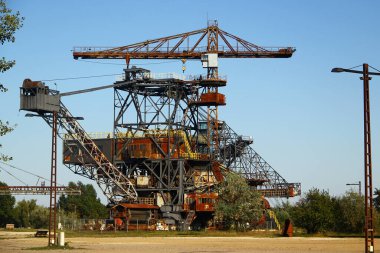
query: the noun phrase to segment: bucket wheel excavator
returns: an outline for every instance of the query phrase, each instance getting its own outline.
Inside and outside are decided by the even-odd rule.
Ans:
[[[301,183],[289,183],[266,162],[252,147],[253,139],[236,133],[226,122],[219,119],[218,106],[226,106],[226,97],[218,90],[227,85],[227,80],[218,74],[218,58],[290,58],[295,51],[293,47],[261,47],[221,30],[214,21],[207,28],[194,31],[114,48],[84,47],[75,47],[73,53],[74,59],[124,59],[127,65],[122,79],[111,85],[81,91],[62,93],[52,90],[40,82],[25,80],[21,92],[21,109],[38,113],[51,127],[54,113],[59,126],[58,135],[64,140],[63,163],[75,173],[95,180],[109,200],[113,216],[121,227],[132,229],[137,225],[142,229],[158,228],[166,226],[179,227],[186,230],[190,225],[207,226],[213,216],[216,197],[215,187],[229,170],[238,173],[247,180],[252,189],[259,191],[266,197],[294,197],[301,193]],[[89,92],[107,88],[114,88],[114,132],[98,136],[93,136],[85,131],[60,100],[63,96]],[[144,68],[129,67],[130,59],[182,59],[184,71],[186,60],[200,60],[208,74],[189,77],[171,74],[157,75]]]

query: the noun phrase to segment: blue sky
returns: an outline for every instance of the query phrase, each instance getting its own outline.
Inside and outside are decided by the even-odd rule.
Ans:
[[[336,66],[349,68],[366,62],[380,70],[379,49],[380,39],[378,14],[380,2],[373,0],[353,1],[219,1],[46,1],[40,0],[32,1],[8,1],[9,7],[20,12],[25,17],[24,26],[16,33],[16,43],[2,45],[0,55],[17,61],[16,67],[0,75],[0,80],[10,89],[6,94],[0,94],[0,117],[18,125],[14,132],[1,138],[2,151],[14,157],[11,164],[49,178],[50,170],[50,147],[51,129],[39,118],[24,118],[25,112],[19,112],[19,87],[24,79],[43,80],[59,78],[121,73],[123,65],[97,64],[73,60],[71,51],[74,46],[120,46],[142,41],[204,28],[207,24],[207,19],[217,19],[221,29],[261,46],[294,46],[297,50],[291,59],[221,59],[219,73],[228,77],[228,85],[220,91],[227,96],[227,107],[220,109],[220,117],[239,133],[254,136],[254,149],[278,171],[288,182],[301,182],[304,192],[313,187],[324,189],[337,196],[349,189],[346,184],[363,180],[363,118],[362,83],[357,75],[345,73],[339,74],[330,73],[331,68]],[[113,93],[111,89],[94,93],[67,97],[63,101],[73,114],[84,117],[83,125],[88,132],[106,132],[112,130],[113,110]],[[374,185],[380,187],[379,171],[380,161],[380,78],[374,77],[371,83],[371,108]],[[61,92],[114,83],[115,76],[98,78],[56,81],[57,87]],[[131,61],[155,72],[181,72],[182,63],[175,61],[156,64],[151,60],[143,61]],[[91,182],[75,175],[59,163],[58,179],[64,185],[69,181]],[[204,72],[199,61],[188,61],[186,74],[198,74]],[[1,171],[0,180],[12,185],[21,184]],[[17,176],[32,185],[36,183],[36,179],[14,171]],[[48,197],[39,197],[39,202],[48,204]],[[59,141],[59,154],[62,146]],[[54,86],[52,82],[46,84]]]

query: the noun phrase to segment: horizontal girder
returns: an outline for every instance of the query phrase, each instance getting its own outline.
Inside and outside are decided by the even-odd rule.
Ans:
[[[9,194],[16,195],[49,195],[52,188],[53,187],[47,186],[0,186],[0,195],[5,195]],[[59,187],[55,187],[56,193],[60,195],[80,195],[81,191],[77,189],[73,189],[65,186],[57,186]]]
[[[206,53],[217,53],[219,58],[290,58],[296,49],[292,47],[261,47],[240,38],[222,30],[217,26],[213,25],[207,28],[151,40],[119,47],[74,47],[73,52],[74,59],[82,58],[83,59],[126,59],[127,61],[130,59],[200,59]]]
[[[168,49],[167,51],[159,52],[152,52],[148,51],[144,52],[133,52],[125,51],[113,52],[107,51],[112,48],[101,48],[100,51],[92,51],[96,48],[86,47],[75,47],[73,55],[75,59],[81,58],[84,59],[125,59],[128,54],[130,59],[200,59],[203,54],[207,53],[207,51],[191,52],[185,52],[188,51],[184,48],[179,48],[177,52],[172,52]],[[230,51],[225,51],[219,50],[213,53],[217,53],[219,58],[290,58],[294,52],[294,48],[269,48],[269,49],[263,52],[257,51],[249,51],[241,49],[234,52]],[[283,51],[279,50],[283,49]]]

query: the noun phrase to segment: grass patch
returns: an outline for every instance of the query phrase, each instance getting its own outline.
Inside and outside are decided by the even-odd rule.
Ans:
[[[0,231],[9,232],[34,232],[38,229],[28,228],[17,228],[10,230],[6,230],[8,229],[1,228]]]
[[[364,233],[351,233],[335,232],[329,231],[325,232],[321,232],[312,234],[307,234],[305,230],[299,229],[297,229],[293,234],[293,236],[298,237],[313,238],[364,238]],[[375,234],[374,237],[376,238],[380,238],[380,234]]]
[[[102,231],[104,232],[96,231],[65,231],[65,238],[86,237],[276,237],[280,236],[278,231],[250,231],[246,232],[226,231]]]
[[[36,247],[26,248],[23,250],[31,250],[35,251],[48,250],[69,250],[78,249],[80,248],[75,248],[68,245],[63,246],[53,245],[52,246]]]

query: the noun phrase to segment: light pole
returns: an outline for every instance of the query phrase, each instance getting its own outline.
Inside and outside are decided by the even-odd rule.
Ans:
[[[57,193],[57,185],[56,187],[57,181],[57,143],[58,127],[59,119],[65,118],[59,116],[57,111],[53,111],[52,115],[36,114],[27,113],[24,117],[36,117],[51,118],[52,134],[52,139],[51,162],[51,176],[50,195],[49,218],[48,246],[57,245],[57,239],[56,235],[57,223],[56,217],[57,211],[57,203],[56,199]],[[72,117],[78,120],[82,120],[84,117]]]
[[[359,188],[359,196],[363,195],[361,193],[361,181],[357,182],[359,183],[348,183],[345,185],[350,186],[358,186]]]
[[[52,138],[51,161],[51,169],[50,190],[50,194],[49,217],[49,223],[48,246],[53,246],[56,242],[56,226],[57,228],[56,219],[56,214],[57,210],[56,205],[56,198],[57,194],[56,190],[57,176],[57,139],[58,117],[58,112],[54,111],[51,115],[48,116],[46,115],[26,113],[25,117],[47,117],[52,118],[51,125],[52,123]]]
[[[371,146],[370,123],[370,114],[369,91],[369,81],[372,78],[368,75],[380,75],[380,72],[368,72],[368,64],[364,63],[362,71],[340,68],[334,68],[330,71],[336,73],[345,72],[354,73],[364,75],[359,79],[363,80],[364,106],[364,153],[365,193],[365,253],[374,252],[374,243],[373,210],[373,203],[372,180],[372,169]]]

